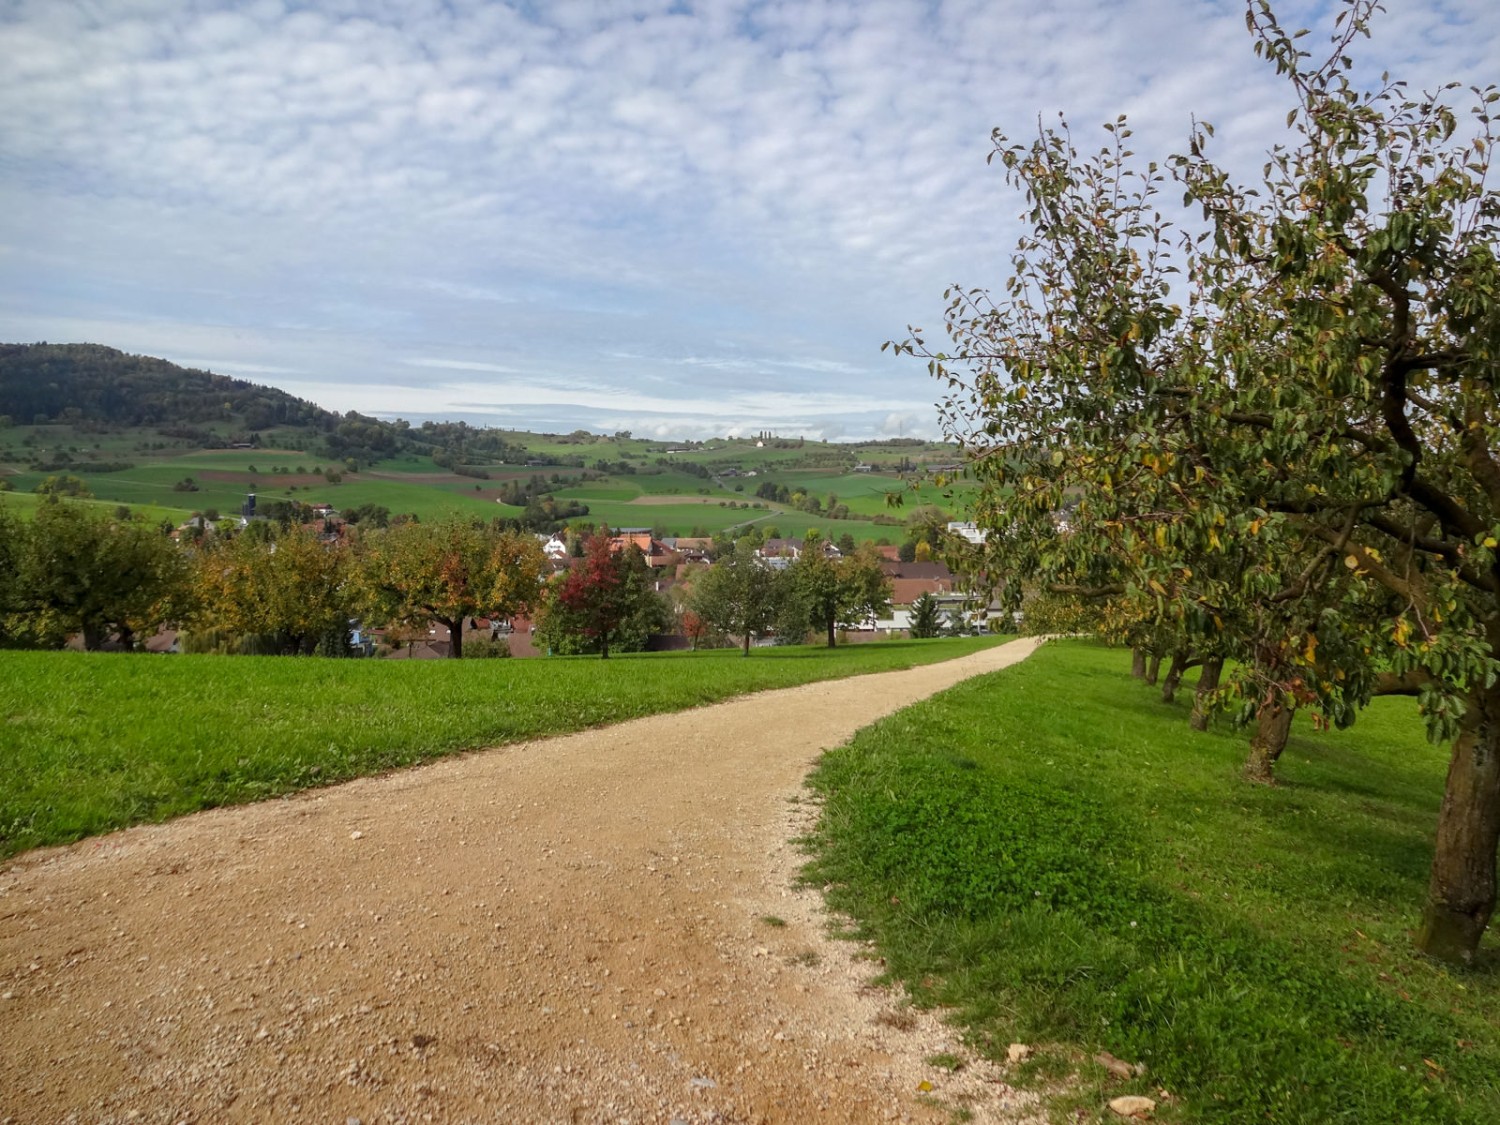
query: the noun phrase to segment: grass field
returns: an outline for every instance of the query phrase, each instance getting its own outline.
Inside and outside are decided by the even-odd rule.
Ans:
[[[0,507],[6,508],[22,519],[31,519],[43,498],[33,493],[17,492],[0,492]],[[156,522],[167,520],[175,524],[185,520],[191,515],[191,510],[165,507],[157,504],[133,504],[128,506],[135,515]],[[120,506],[120,502],[95,499],[69,502],[83,504],[107,513],[112,513]]]
[[[1155,691],[1128,679],[1128,654],[1071,641],[1046,647],[1023,665],[969,682],[878,724],[824,759],[814,783],[827,802],[808,877],[824,885],[920,1001],[952,1005],[977,1047],[1003,1057],[1011,1041],[1042,1045],[1027,1073],[1042,1082],[1072,1073],[1078,1092],[1057,1107],[1068,1120],[1104,1121],[1103,1100],[1121,1093],[1173,1094],[1156,1115],[1166,1122],[1492,1123],[1500,1119],[1500,960],[1491,939],[1479,970],[1457,972],[1414,955],[1409,938],[1424,896],[1447,753],[1426,743],[1411,700],[1381,700],[1349,731],[1322,733],[1300,728],[1278,766],[1282,784],[1266,789],[1239,780],[1245,732],[1193,733],[1183,705],[1162,705]],[[1150,1068],[1145,1078],[1120,1082],[1091,1060],[1099,1049]]]
[[[0,652],[0,764],[0,856],[219,805],[241,803],[401,766],[461,750],[569,731],[703,704],[738,694],[949,659],[995,643],[996,638],[866,643],[832,650],[802,647],[757,649],[748,659],[733,651],[569,659],[408,662],[239,657]]]
[[[574,442],[556,436],[512,433],[508,439],[526,444],[528,454],[629,462],[639,471],[556,486],[555,496],[588,504],[590,512],[581,522],[662,528],[669,534],[686,535],[696,528],[711,533],[753,524],[772,525],[785,536],[800,538],[813,529],[834,540],[847,533],[860,542],[903,538],[902,528],[870,522],[881,514],[899,520],[919,504],[936,503],[958,517],[966,515],[968,486],[939,490],[929,484],[915,491],[895,473],[855,473],[844,470],[860,456],[905,457],[941,462],[955,455],[943,447],[843,447],[817,443],[791,448],[757,448],[752,440],[716,441],[708,447],[670,455],[672,459],[719,472],[729,465],[758,476],[707,479],[673,466],[658,464],[668,446],[635,438]],[[521,510],[495,504],[505,481],[555,473],[574,479],[582,470],[558,466],[488,466],[486,480],[445,471],[426,456],[406,454],[349,473],[339,461],[294,449],[201,450],[144,448],[156,431],[146,429],[113,435],[86,433],[60,426],[11,428],[0,451],[0,470],[18,492],[31,492],[48,474],[27,468],[32,458],[68,450],[77,462],[70,469],[101,502],[168,509],[179,522],[194,511],[238,514],[246,492],[255,491],[262,505],[280,499],[330,503],[343,510],[371,503],[429,520],[451,515],[517,517]],[[767,480],[805,491],[823,501],[834,492],[855,517],[838,522],[767,502],[762,509],[751,508],[756,488]],[[131,463],[129,468],[104,473],[90,468],[87,458],[91,455]],[[323,469],[342,473],[339,484],[324,480]],[[902,509],[887,504],[888,492],[902,495]],[[197,490],[177,491],[174,486],[191,477]],[[30,436],[33,446],[13,444]],[[807,462],[838,462],[821,468]]]

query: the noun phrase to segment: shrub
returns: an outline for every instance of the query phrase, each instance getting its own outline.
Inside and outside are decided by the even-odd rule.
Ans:
[[[508,640],[502,637],[490,639],[478,639],[466,641],[463,651],[465,659],[472,658],[490,659],[503,658],[508,658],[512,656]]]

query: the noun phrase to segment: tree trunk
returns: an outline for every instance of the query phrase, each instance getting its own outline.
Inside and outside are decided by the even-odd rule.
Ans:
[[[1160,654],[1152,653],[1149,658],[1147,665],[1144,680],[1149,685],[1154,686],[1158,683],[1161,663],[1162,659]]]
[[[1211,697],[1218,688],[1224,660],[1220,657],[1211,657],[1204,660],[1195,694],[1194,704],[1190,720],[1192,730],[1207,731],[1210,713]]]
[[[448,654],[449,658],[462,659],[462,642],[464,619],[461,617],[455,621],[437,618],[450,629],[450,650]]]
[[[1188,655],[1184,650],[1174,652],[1166,675],[1162,683],[1162,702],[1169,704],[1175,702],[1175,693],[1188,666]]]
[[[1278,692],[1275,701],[1262,704],[1258,711],[1256,729],[1250,743],[1250,749],[1245,766],[1245,775],[1249,780],[1265,784],[1274,784],[1274,767],[1287,743],[1295,708],[1286,706]]]
[[[750,650],[750,645],[751,637],[749,631],[747,630],[744,636],[742,656],[748,657]]]
[[[827,621],[827,647],[832,648],[836,647],[836,620],[831,616]]]
[[[85,651],[100,651],[108,637],[108,631],[100,625],[85,622],[82,629],[82,634]]]
[[[1138,679],[1144,679],[1146,675],[1146,667],[1147,655],[1143,647],[1135,646],[1132,650],[1132,658],[1131,677]]]
[[[1460,732],[1454,743],[1439,817],[1428,895],[1416,941],[1417,948],[1432,957],[1456,964],[1471,964],[1496,903],[1496,854],[1500,836],[1500,697],[1500,685],[1489,689],[1479,688],[1469,696]]]

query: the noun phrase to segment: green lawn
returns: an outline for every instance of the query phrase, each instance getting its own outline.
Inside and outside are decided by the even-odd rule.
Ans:
[[[951,1005],[978,1047],[1002,1057],[1011,1041],[1042,1045],[1029,1070],[1039,1081],[1072,1073],[1078,1094],[1055,1107],[1068,1120],[1104,1121],[1103,1100],[1121,1093],[1173,1094],[1156,1115],[1167,1122],[1493,1123],[1500,1118],[1500,963],[1491,939],[1479,970],[1456,972],[1413,954],[1410,939],[1424,895],[1447,753],[1426,743],[1411,700],[1381,700],[1349,731],[1317,734],[1301,726],[1278,767],[1282,784],[1266,789],[1239,780],[1246,732],[1229,729],[1196,735],[1186,724],[1186,704],[1163,705],[1155,690],[1128,679],[1128,654],[1073,641],[1045,647],[1023,665],[967,683],[878,724],[824,758],[813,783],[826,802],[809,874],[878,946],[891,974],[923,1001]],[[1100,1048],[1151,1068],[1146,1078],[1120,1082],[1091,1060]]]
[[[828,649],[804,647],[756,649],[747,659],[732,651],[597,658],[420,662],[299,658],[0,652],[0,856],[218,805],[240,803],[393,768],[452,752],[589,727],[694,706],[748,692],[949,659],[995,643],[993,638],[928,641],[892,641]]]

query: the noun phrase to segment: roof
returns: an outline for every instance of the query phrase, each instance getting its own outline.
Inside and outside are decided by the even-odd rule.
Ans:
[[[889,577],[912,579],[918,578],[937,579],[945,579],[951,583],[954,578],[953,571],[943,562],[916,562],[882,561],[881,568]]]
[[[910,605],[924,594],[942,595],[951,592],[951,584],[938,579],[924,578],[896,578],[891,581],[891,601],[893,605]]]

